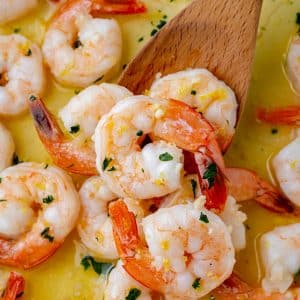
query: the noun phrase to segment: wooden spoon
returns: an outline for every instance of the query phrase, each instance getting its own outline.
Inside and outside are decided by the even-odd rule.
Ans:
[[[262,0],[195,0],[158,32],[129,64],[120,77],[119,84],[125,86],[136,94],[140,94],[150,87],[157,73],[164,75],[189,68],[206,68],[230,86],[235,92],[240,105],[238,118],[244,106],[251,76],[251,69],[255,47],[257,30]]]

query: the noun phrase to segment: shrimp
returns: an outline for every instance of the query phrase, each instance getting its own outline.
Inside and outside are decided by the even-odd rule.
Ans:
[[[29,101],[29,105],[33,118],[35,122],[35,126],[41,140],[55,163],[62,168],[72,173],[78,173],[84,175],[98,175],[95,165],[95,156],[94,145],[90,138],[93,133],[98,122],[102,115],[108,112],[115,103],[132,94],[126,88],[113,84],[108,84],[104,83],[102,84],[88,87],[76,96],[72,98],[68,104],[59,112],[59,114],[66,128],[71,133],[77,133],[76,138],[69,138],[60,128],[54,117],[46,108],[41,99],[34,97]]]
[[[33,43],[21,35],[17,34],[13,34],[11,35],[0,35],[0,115],[15,115],[24,112],[27,108],[27,99],[33,94],[43,95],[45,87],[45,74],[43,65],[41,52],[37,45]]]
[[[183,297],[180,299],[199,299],[221,284],[232,272],[235,263],[234,250],[229,232],[226,226],[216,214],[203,208],[198,208],[192,204],[179,205],[168,208],[163,208],[141,220],[147,246],[143,243],[138,234],[134,215],[128,211],[126,205],[123,201],[119,200],[110,204],[109,212],[112,219],[114,236],[119,254],[124,264],[124,269],[135,279],[145,286],[155,291],[166,294],[170,297]]]
[[[38,2],[37,0],[25,0],[27,1],[21,0],[0,0],[0,24],[3,24],[14,20],[19,18],[23,16],[34,9],[37,6]]]
[[[167,99],[170,98],[182,101],[188,104],[194,108],[199,112],[203,113],[204,117],[212,124],[216,131],[218,141],[222,150],[226,150],[230,143],[234,133],[237,119],[237,114],[238,104],[234,92],[223,82],[219,80],[211,73],[205,69],[188,69],[159,78],[153,83],[149,92],[150,97]]]
[[[292,40],[290,44],[287,56],[286,63],[286,71],[291,84],[296,92],[300,94],[300,36],[296,35]]]
[[[108,214],[108,203],[118,197],[114,193],[110,191],[101,178],[95,176],[86,181],[81,188],[79,193],[82,205],[82,210],[77,227],[80,238],[84,245],[91,251],[92,251],[94,256],[107,259],[117,259],[118,255],[114,241],[112,230],[112,225],[111,220]],[[136,200],[130,199],[124,199],[130,210],[130,211],[134,212],[138,219],[140,219],[144,216],[144,212]]]
[[[105,77],[107,79],[114,75],[118,68],[121,57],[122,49],[122,39],[120,27],[114,19],[95,18],[104,13],[131,13],[140,12],[139,8],[144,6],[134,1],[126,1],[124,5],[119,1],[112,1],[111,5],[109,1],[101,0],[69,0],[60,7],[52,19],[46,32],[42,48],[45,60],[56,80],[62,84],[72,86],[85,87]],[[134,7],[138,8],[135,11]]]
[[[115,268],[111,272],[108,279],[108,282],[105,288],[105,294],[104,299],[109,300],[120,300],[129,299],[148,300],[152,300],[149,289],[148,289],[135,280],[124,270],[123,265],[121,260],[119,260]]]
[[[201,184],[201,189],[208,199],[206,204],[208,208],[222,209],[226,200],[226,190],[222,171],[224,164],[222,155],[214,135],[214,130],[206,120],[185,103],[173,100],[159,100],[150,98],[146,96],[137,96],[127,98],[117,103],[108,114],[102,117],[96,128],[94,137],[96,154],[96,162],[97,168],[104,180],[115,193],[123,197],[131,197],[137,199],[146,199],[163,196],[175,191],[180,187],[183,172],[184,150],[192,156]],[[141,147],[147,136],[152,138],[153,142]]]
[[[278,292],[285,293],[294,281],[297,274],[299,274],[300,264],[300,243],[299,239],[300,233],[300,223],[278,227],[271,231],[266,233],[261,237],[260,244],[260,249],[262,261],[265,271],[265,276],[262,281],[262,287],[267,292]]]
[[[22,275],[19,274],[15,272],[11,272],[9,277],[7,283],[3,296],[0,298],[3,300],[12,300],[21,299],[22,296],[24,292],[25,286],[25,281]]]
[[[11,165],[15,148],[13,139],[9,131],[0,123],[0,139],[1,143],[0,152],[0,171]]]
[[[79,213],[80,205],[79,197],[73,184],[70,177],[58,168],[36,163],[22,163],[15,166],[9,167],[0,173],[1,180],[0,189],[0,264],[27,269],[31,268],[41,263],[54,254],[66,237],[74,227]]]
[[[289,200],[284,197],[278,190],[269,183],[263,179],[258,176],[255,172],[245,169],[239,168],[226,168],[225,173],[226,178],[228,179],[227,183],[228,193],[234,197],[238,202],[249,200],[254,200],[264,207],[272,211],[279,213],[294,214],[298,215],[299,211],[291,204]]]

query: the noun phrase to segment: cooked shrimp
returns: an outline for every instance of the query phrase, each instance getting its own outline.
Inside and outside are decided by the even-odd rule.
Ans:
[[[290,44],[287,56],[286,65],[286,69],[290,82],[297,93],[300,93],[300,36],[296,35],[292,40]]]
[[[267,292],[279,292],[283,293],[286,292],[293,282],[295,276],[300,268],[300,242],[299,238],[300,234],[300,223],[278,227],[271,231],[266,233],[261,237],[260,244],[262,261],[265,271],[265,276],[262,282],[263,289]]]
[[[57,168],[35,163],[23,163],[6,169],[0,173],[1,180],[0,189],[0,264],[8,265],[26,269],[36,266],[44,261],[53,254],[63,242],[66,237],[74,227],[79,213],[80,204],[77,192],[70,178],[64,172]]]
[[[109,187],[117,194],[123,197],[131,197],[137,199],[144,199],[163,196],[172,192],[179,188],[183,171],[183,165],[184,155],[182,149],[191,154],[196,165],[202,192],[208,197],[207,207],[221,209],[226,199],[226,189],[221,171],[224,167],[223,157],[214,136],[214,130],[204,118],[187,105],[181,102],[173,100],[158,100],[143,96],[135,96],[123,100],[117,103],[108,114],[102,117],[96,128],[94,137],[96,153],[96,164],[99,172]],[[146,136],[152,136],[153,142],[141,147],[141,146]]]
[[[0,123],[0,145],[1,143],[0,152],[0,171],[11,165],[15,148],[13,139],[9,131]]]
[[[115,268],[111,272],[109,276],[107,285],[105,288],[105,294],[104,299],[111,300],[137,299],[140,300],[151,300],[152,298],[148,289],[132,278],[124,269],[121,260],[119,260]]]
[[[15,272],[11,272],[7,282],[5,290],[1,298],[3,300],[12,300],[21,299],[22,296],[24,292],[25,286],[25,281],[22,275],[19,274]]]
[[[159,78],[153,83],[150,89],[150,96],[156,98],[161,98],[166,99],[170,98],[182,101],[188,104],[194,108],[199,112],[203,113],[204,117],[211,123],[216,130],[217,135],[217,139],[220,144],[222,149],[225,150],[229,145],[234,134],[237,117],[237,112],[238,104],[234,92],[223,82],[219,80],[211,73],[205,69],[190,69],[188,70],[182,71]]]
[[[0,24],[6,23],[14,20],[26,14],[32,10],[37,6],[38,2],[37,0],[25,0],[27,1],[21,0],[0,0]]]
[[[119,254],[123,261],[125,270],[140,283],[153,290],[166,294],[170,297],[182,297],[182,299],[197,299],[205,295],[218,286],[231,275],[235,261],[233,245],[227,227],[217,215],[205,209],[200,209],[192,204],[174,206],[170,208],[163,208],[141,220],[147,246],[140,240],[134,215],[129,212],[124,202],[120,200],[110,204],[109,211],[113,224],[114,236]]]
[[[79,235],[84,245],[91,251],[92,251],[94,256],[107,259],[117,259],[118,255],[114,241],[112,230],[112,225],[111,220],[108,214],[108,205],[110,201],[116,199],[117,197],[114,193],[110,191],[101,178],[96,176],[90,178],[84,183],[79,192],[82,205],[82,212],[77,227]],[[139,219],[144,216],[144,212],[136,200],[130,199],[124,199],[129,208]]]
[[[93,85],[85,89],[75,96],[60,110],[59,115],[63,122],[66,129],[71,133],[73,128],[78,128],[80,133],[84,138],[89,137],[89,138],[93,135],[98,122],[103,115],[109,112],[112,107],[119,101],[132,95],[132,93],[124,87],[114,84],[103,83],[99,85]]]
[[[55,78],[62,84],[81,87],[85,87],[103,78],[108,78],[112,76],[118,68],[121,57],[122,49],[122,39],[120,27],[114,19],[95,18],[100,14],[107,13],[132,13],[139,12],[139,9],[135,10],[130,8],[144,7],[134,1],[126,1],[122,4],[118,0],[115,4],[111,4],[104,0],[69,0],[60,7],[50,23],[45,35],[44,43],[42,48],[46,62]],[[124,12],[120,9],[125,8]]]
[[[11,35],[0,35],[0,115],[15,115],[24,112],[27,107],[27,100],[31,94],[35,94],[42,95],[45,84],[45,77],[41,52],[37,45],[33,43],[21,35],[17,34],[13,34]]]
[[[41,140],[55,163],[59,166],[70,172],[85,175],[94,175],[98,174],[95,165],[95,156],[94,145],[90,138],[93,133],[98,122],[102,115],[108,112],[115,103],[132,94],[126,88],[113,84],[108,84],[104,83],[97,86],[92,86],[87,88],[71,99],[69,103],[61,110],[59,114],[63,121],[66,128],[71,133],[78,133],[75,139],[68,137],[60,128],[54,117],[46,108],[42,101],[36,97],[32,98],[29,102],[29,106],[35,122],[35,126]]]
[[[237,168],[226,168],[225,174],[228,180],[227,182],[228,193],[234,197],[238,202],[249,200],[254,200],[264,207],[275,212],[282,213],[292,213],[299,214],[296,208],[292,206],[288,199],[287,199],[274,187],[269,183],[263,179],[258,176],[255,172],[245,169]]]

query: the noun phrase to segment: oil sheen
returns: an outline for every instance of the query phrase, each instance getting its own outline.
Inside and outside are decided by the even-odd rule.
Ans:
[[[259,29],[252,81],[247,104],[232,145],[226,155],[226,162],[228,166],[235,166],[246,167],[254,170],[267,179],[270,179],[268,162],[272,156],[292,138],[292,132],[289,128],[277,127],[278,133],[272,134],[274,126],[259,124],[255,118],[255,112],[258,106],[267,107],[299,103],[300,97],[293,93],[284,73],[284,58],[290,39],[297,31],[295,20],[296,13],[300,11],[300,0],[265,0],[263,7]],[[29,271],[21,271],[26,280],[25,300],[39,300],[102,299],[102,295],[104,280],[91,270],[85,271],[76,258],[76,248],[75,244],[78,237],[75,231],[67,239],[64,244],[54,256],[40,266]],[[190,0],[144,0],[148,7],[148,13],[141,15],[116,17],[122,29],[124,48],[122,60],[122,65],[126,64],[151,37],[150,33],[162,18],[169,20],[190,2]],[[247,227],[247,248],[239,253],[237,259],[236,270],[241,277],[252,285],[258,285],[263,274],[260,267],[258,247],[258,240],[262,233],[276,226],[296,222],[300,220],[278,216],[261,208],[253,202],[243,203],[242,209],[248,214]],[[30,115],[26,113],[20,117],[0,120],[11,130],[16,146],[16,152],[20,160],[51,163],[51,160],[39,140],[33,125]],[[38,7],[34,12],[19,20],[0,27],[0,34],[9,34],[17,31],[41,45],[47,24],[55,8],[45,0],[41,0]],[[59,86],[48,73],[47,91],[44,99],[50,110],[56,114],[78,90]],[[74,180],[79,188],[83,178],[74,175]],[[6,271],[8,269],[1,266],[0,270]]]

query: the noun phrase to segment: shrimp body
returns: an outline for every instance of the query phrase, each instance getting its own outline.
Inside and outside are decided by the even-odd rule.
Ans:
[[[119,64],[122,50],[122,40],[120,27],[114,19],[94,18],[93,16],[97,11],[97,1],[89,0],[68,0],[57,12],[53,18],[46,32],[44,42],[42,48],[45,60],[56,80],[65,85],[85,87],[105,76],[106,79],[113,75]]]
[[[150,96],[156,98],[161,98],[166,99],[170,98],[182,101],[188,104],[194,108],[199,112],[203,113],[204,117],[211,123],[216,130],[218,142],[220,143],[222,149],[225,150],[229,144],[235,131],[238,104],[234,92],[223,82],[219,80],[211,73],[205,69],[191,69],[182,71],[159,78],[153,83],[150,89]]]
[[[226,226],[217,215],[205,209],[200,209],[192,204],[178,205],[168,208],[162,208],[142,220],[142,225],[145,236],[146,245],[142,242],[137,233],[134,215],[129,212],[123,201],[116,201],[111,204],[109,210],[113,223],[114,236],[119,253],[124,263],[125,270],[134,278],[142,284],[156,291],[166,294],[172,299],[178,297],[182,299],[199,299],[221,284],[232,272],[235,261],[231,238]]]
[[[135,280],[125,271],[121,260],[119,260],[115,268],[111,272],[109,276],[107,284],[105,288],[105,294],[104,299],[109,300],[119,300],[130,299],[147,300],[151,300],[152,298],[148,289]],[[139,295],[135,298],[130,298],[130,295],[135,295],[133,294]]]
[[[266,233],[262,236],[260,241],[262,262],[265,270],[265,276],[262,282],[263,289],[267,292],[279,292],[283,293],[286,292],[293,282],[295,274],[299,271],[300,265],[300,243],[299,239],[300,231],[300,223],[278,227],[271,231]]]
[[[300,206],[300,136],[286,146],[273,158],[272,163],[272,168],[273,166],[275,176],[279,184],[281,189],[291,202],[292,201],[295,205]]]
[[[1,180],[0,191],[0,263],[6,265],[27,269],[35,266],[45,260],[54,253],[63,242],[66,237],[74,227],[79,213],[80,203],[77,193],[69,176],[59,169],[54,167],[46,167],[43,165],[35,163],[23,163],[6,169],[0,173]]]
[[[26,14],[36,7],[39,1],[35,0],[25,0],[27,1],[19,0],[0,0],[0,24],[6,23],[14,20]]]
[[[293,87],[297,93],[300,93],[300,35],[296,35],[292,40],[288,51],[286,63],[286,68],[287,74],[291,83]]]
[[[41,95],[43,93],[45,84],[45,77],[41,52],[37,45],[33,43],[21,35],[17,34],[10,35],[0,35],[0,72],[1,76],[0,81],[0,115],[15,115],[24,112],[27,107],[27,100],[31,94]]]
[[[180,186],[183,173],[183,150],[190,152],[195,156],[199,167],[196,172],[201,173],[201,181],[205,170],[205,165],[212,161],[223,166],[223,158],[214,137],[214,132],[208,122],[186,104],[173,100],[158,100],[143,96],[133,96],[125,99],[117,103],[107,115],[103,116],[96,128],[94,138],[95,144],[97,169],[109,187],[119,195],[124,197],[128,196],[137,199],[144,199],[163,196],[177,190]],[[150,136],[153,141],[142,148],[142,144],[146,136]],[[227,191],[222,190],[217,197],[222,200]],[[207,188],[210,192],[213,188]]]
[[[1,143],[0,152],[0,171],[11,165],[13,157],[14,149],[15,149],[14,142],[10,133],[0,122],[0,145]]]
[[[108,214],[108,208],[109,202],[117,198],[117,196],[112,192],[109,189],[100,177],[95,176],[88,179],[81,188],[79,193],[82,205],[82,210],[77,227],[80,238],[84,245],[97,257],[107,259],[117,259],[118,256],[113,236],[111,219]],[[142,209],[135,200],[128,198],[124,200],[127,204],[130,210],[134,212],[138,218],[143,217],[144,213]]]
[[[59,112],[59,117],[61,118],[66,129],[70,132],[74,126],[79,126],[80,130],[79,132],[81,136],[90,138],[93,135],[98,122],[103,115],[109,112],[112,107],[119,101],[132,95],[130,91],[123,87],[115,84],[101,83],[103,84],[89,86],[71,99]]]

